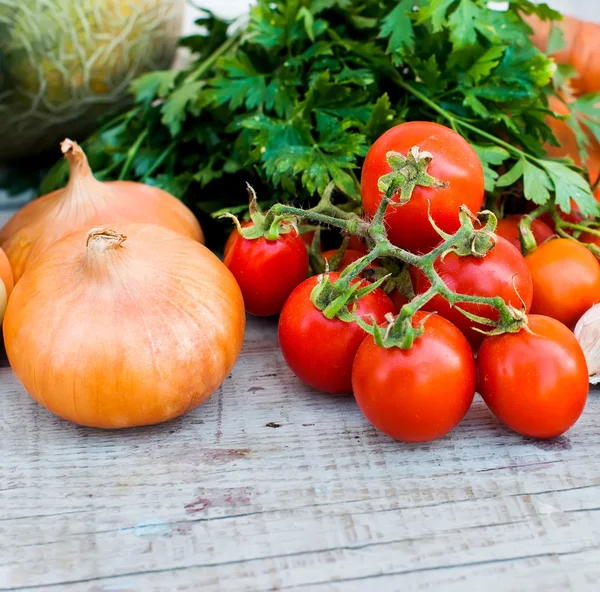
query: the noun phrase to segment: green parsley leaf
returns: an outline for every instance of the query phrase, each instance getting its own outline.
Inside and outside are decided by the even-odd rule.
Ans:
[[[520,158],[509,171],[502,175],[497,181],[495,186],[502,187],[506,187],[512,185],[523,175],[525,166],[525,158]]]
[[[476,84],[481,80],[489,75],[500,63],[505,50],[506,50],[506,46],[502,45],[496,45],[491,47],[477,59],[467,72],[467,75],[470,81],[474,85]]]
[[[196,81],[185,85],[181,86],[174,91],[164,103],[161,108],[162,117],[161,121],[168,129],[172,137],[177,136],[180,132],[187,115],[188,106],[197,100],[202,88],[205,83],[202,81]]]
[[[523,176],[525,197],[538,205],[542,205],[546,203],[550,197],[549,189],[552,189],[552,184],[545,171],[526,160],[523,161]]]
[[[552,26],[549,33],[546,50],[546,54],[550,55],[564,48],[566,44],[563,33],[562,29],[560,27]]]
[[[392,107],[390,99],[387,93],[384,93],[376,102],[373,107],[370,117],[365,126],[365,135],[371,139],[375,139],[390,128],[396,121],[396,110]]]
[[[571,110],[592,133],[600,143],[600,92],[595,92],[580,96],[571,106]]]
[[[400,0],[397,6],[388,14],[382,19],[380,32],[377,38],[388,39],[386,52],[401,56],[407,51],[411,51],[414,47],[414,34],[412,22],[410,15],[415,0]]]
[[[460,0],[458,7],[454,11],[449,18],[448,23],[450,30],[450,36],[455,50],[459,50],[467,46],[475,45],[477,38],[478,23],[482,20],[482,9],[472,0]]]
[[[441,32],[446,22],[446,14],[450,6],[456,4],[457,0],[432,0],[419,11],[419,15],[417,21],[417,25],[422,25],[429,22],[431,25],[434,32]]]
[[[553,160],[541,160],[540,163],[547,172],[550,179],[554,186],[556,203],[562,211],[567,213],[571,211],[571,199],[575,202],[583,215],[590,216],[598,216],[600,212],[599,204],[596,201],[586,180],[578,173],[561,162]]]
[[[131,89],[135,96],[136,103],[150,103],[157,98],[164,98],[172,89],[179,74],[177,71],[158,71],[144,74],[132,82]]]
[[[485,178],[485,189],[489,192],[493,192],[495,188],[497,180],[499,176],[497,172],[492,167],[503,164],[510,156],[509,152],[500,146],[471,144],[471,145],[477,154],[482,164]]]

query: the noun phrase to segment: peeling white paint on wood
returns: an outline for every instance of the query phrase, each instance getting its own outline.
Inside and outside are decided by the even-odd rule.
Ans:
[[[319,394],[302,385],[287,368],[278,349],[275,321],[250,319],[244,350],[230,377],[209,402],[184,418],[160,426],[109,433],[75,426],[56,418],[31,401],[8,367],[0,370],[0,590],[38,590],[78,592],[141,591],[145,592],[297,590],[346,592],[412,590],[597,590],[600,573],[600,407],[594,392],[582,419],[568,435],[548,443],[522,439],[499,426],[478,397],[467,418],[450,436],[429,445],[407,445],[395,442],[369,427],[351,398]]]

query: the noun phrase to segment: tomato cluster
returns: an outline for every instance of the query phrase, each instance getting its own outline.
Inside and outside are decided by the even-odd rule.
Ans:
[[[329,308],[317,306],[314,295],[322,285],[337,285],[345,276],[342,272],[369,252],[363,242],[353,236],[343,254],[331,249],[321,254],[323,261],[338,263],[337,270],[311,276],[306,244],[293,228],[275,240],[241,238],[236,230],[228,243],[225,261],[238,280],[249,312],[258,315],[280,314],[278,335],[283,357],[296,375],[312,387],[330,393],[353,393],[366,418],[377,428],[396,439],[409,442],[429,441],[444,436],[466,416],[477,390],[499,420],[518,433],[536,438],[552,438],[569,429],[582,413],[589,389],[585,356],[570,329],[585,311],[600,300],[600,266],[592,253],[575,240],[555,237],[554,230],[537,218],[531,225],[532,240],[538,246],[523,256],[520,226],[523,214],[500,219],[495,232],[479,232],[490,243],[485,252],[446,250],[427,267],[418,263],[444,241],[439,237],[460,230],[459,207],[480,211],[484,195],[483,169],[470,144],[453,131],[434,123],[414,122],[394,127],[375,142],[364,162],[361,188],[367,221],[377,215],[384,197],[379,180],[391,172],[389,153],[407,155],[414,145],[419,147],[434,183],[416,184],[406,204],[386,196],[391,203],[383,216],[388,241],[414,255],[415,264],[409,269],[415,300],[424,299],[413,315],[409,298],[391,282],[387,291],[368,283],[375,278],[358,274],[345,288],[356,290],[371,285],[373,290],[344,308],[373,329],[368,331],[355,320],[326,314]],[[410,319],[416,338],[405,346],[386,343],[381,337],[399,313]],[[516,324],[493,332],[501,324],[498,301],[515,314]],[[362,266],[378,278],[385,273],[385,261],[376,260]],[[466,295],[470,301],[449,300],[448,293]],[[436,288],[441,281],[446,291]]]

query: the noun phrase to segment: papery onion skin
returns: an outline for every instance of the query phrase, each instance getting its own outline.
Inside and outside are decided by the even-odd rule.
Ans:
[[[76,142],[65,140],[60,146],[70,164],[70,179],[65,187],[33,201],[26,205],[11,218],[0,232],[0,246],[5,252],[11,264],[15,283],[19,280],[29,264],[55,242],[73,232],[114,223],[145,223],[156,224],[173,230],[200,242],[204,242],[202,230],[194,215],[181,201],[159,188],[129,181],[100,182],[94,178],[83,151]]]
[[[6,297],[10,296],[10,294],[14,286],[13,274],[9,260],[4,251],[0,248],[0,278],[6,290]]]
[[[244,304],[240,290],[231,273],[217,257],[200,243],[154,225],[116,224],[111,229],[127,237],[119,246],[116,239],[96,233],[86,248],[87,231],[77,232],[57,242],[34,262],[13,290],[4,322],[4,340],[9,361],[16,375],[33,398],[60,417],[83,425],[104,428],[121,428],[159,423],[184,414],[203,402],[219,387],[234,365],[242,346],[245,322]]]
[[[590,383],[595,384],[600,383],[600,303],[591,308],[580,318],[575,327],[574,334],[578,341],[583,351],[587,364]]]
[[[2,322],[4,317],[7,305],[8,300],[8,296],[6,288],[4,282],[0,282],[0,323]]]

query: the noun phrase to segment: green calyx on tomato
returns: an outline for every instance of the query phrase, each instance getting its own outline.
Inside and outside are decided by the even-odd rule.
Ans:
[[[443,261],[447,254],[453,253],[461,257],[466,257],[473,256],[479,258],[485,257],[496,245],[497,238],[494,233],[497,225],[497,217],[490,211],[486,210],[481,212],[476,216],[465,206],[461,206],[459,212],[459,219],[462,227],[472,230],[464,234],[461,240],[456,241],[447,249],[442,253],[440,259]],[[446,240],[451,239],[453,235],[449,235],[435,226],[435,223],[431,217],[430,221],[442,239]],[[479,228],[475,228],[474,222],[478,222]]]
[[[400,314],[396,318],[392,315],[386,315],[387,326],[383,328],[376,323],[371,325],[360,319],[355,320],[364,330],[373,335],[373,338],[377,346],[384,348],[389,348],[396,347],[405,350],[411,348],[415,340],[425,332],[425,323],[432,313],[427,314],[415,324],[413,321],[414,313],[409,304],[402,307]]]
[[[244,238],[249,240],[253,240],[264,237],[267,241],[274,241],[278,240],[281,234],[286,234],[294,231],[299,235],[296,216],[290,215],[277,215],[271,210],[265,215],[261,212],[259,207],[256,193],[251,185],[247,183],[247,189],[249,196],[249,211],[252,224],[247,226],[241,225],[238,219],[235,215],[228,213],[223,214],[220,218],[231,218],[235,224],[240,235]]]
[[[331,282],[328,273],[322,274],[311,293],[311,300],[315,307],[320,310],[327,319],[338,318],[347,322],[352,322],[357,319],[354,309],[358,301],[362,298],[373,292],[387,280],[389,276],[385,276],[374,282],[360,281],[357,276],[363,268],[364,264],[363,260],[371,257],[371,254],[351,263],[335,281]]]
[[[392,171],[380,177],[378,181],[378,188],[393,205],[404,205],[409,201],[415,188],[419,186],[426,187],[445,188],[448,183],[435,178],[426,172],[433,158],[431,152],[420,150],[419,146],[413,146],[408,152],[406,157],[400,153],[392,150],[386,153],[386,159]],[[400,199],[392,202],[393,197],[400,191]]]

